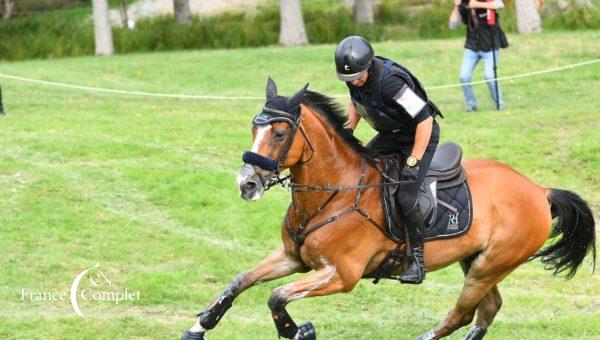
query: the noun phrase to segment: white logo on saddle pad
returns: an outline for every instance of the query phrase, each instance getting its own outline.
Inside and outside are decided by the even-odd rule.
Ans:
[[[448,224],[447,226],[447,230],[458,230],[459,226],[458,215],[458,213],[450,213],[449,218]]]

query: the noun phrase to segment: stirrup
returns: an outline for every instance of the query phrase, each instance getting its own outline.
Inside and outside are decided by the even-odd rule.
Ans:
[[[416,258],[413,258],[411,265],[401,274],[400,279],[400,283],[411,284],[421,284],[424,280],[426,275],[425,271],[423,267]]]

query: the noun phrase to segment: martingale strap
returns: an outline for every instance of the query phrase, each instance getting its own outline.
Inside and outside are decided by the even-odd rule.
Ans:
[[[290,219],[289,210],[285,217],[285,225],[288,233],[298,248],[300,248],[308,235],[328,224],[335,221],[344,216],[356,211],[380,231],[382,231],[381,226],[366,212],[359,207],[360,200],[364,190],[370,186],[365,185],[366,177],[366,164],[365,159],[361,157],[361,173],[359,183],[357,186],[353,186],[351,190],[358,190],[354,203],[351,207],[344,210],[309,227],[308,223],[330,204],[339,193],[342,190],[350,190],[348,186],[340,186],[336,189],[329,189],[333,190],[332,194],[319,206],[315,212],[311,214],[303,221],[294,228],[292,227]],[[298,191],[325,190],[324,187],[318,187],[321,189],[297,190]],[[381,183],[377,185],[381,187]]]

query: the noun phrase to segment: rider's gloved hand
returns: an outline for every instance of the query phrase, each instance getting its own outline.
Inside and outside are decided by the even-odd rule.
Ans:
[[[411,156],[407,158],[406,164],[403,169],[402,172],[402,179],[412,181],[416,180],[418,176],[419,166],[420,161],[416,157],[411,155]]]
[[[413,181],[417,179],[418,171],[418,166],[411,167],[407,165],[403,168],[402,173],[402,179],[406,180]]]

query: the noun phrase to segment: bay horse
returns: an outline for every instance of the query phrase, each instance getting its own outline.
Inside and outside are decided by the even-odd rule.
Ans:
[[[238,177],[241,198],[250,201],[260,199],[265,191],[279,178],[280,171],[288,168],[291,175],[292,200],[281,228],[283,244],[255,267],[236,276],[221,295],[200,314],[197,322],[181,337],[186,340],[203,339],[206,331],[215,327],[237,296],[254,285],[300,272],[311,272],[302,278],[274,289],[268,302],[279,336],[296,339],[316,339],[316,330],[310,322],[297,326],[286,310],[286,305],[294,300],[351,291],[360,280],[370,276],[397,244],[385,235],[382,227],[385,223],[378,185],[383,182],[381,172],[364,160],[374,157],[352,134],[344,129],[345,117],[342,109],[329,97],[303,89],[290,98],[278,95],[275,83],[269,78],[265,106],[253,122],[253,147],[244,157],[246,164]],[[454,307],[437,327],[421,335],[418,339],[435,339],[447,336],[476,318],[475,324],[464,339],[482,339],[503,303],[497,284],[521,264],[538,257],[554,275],[565,272],[568,279],[572,277],[591,251],[595,267],[595,224],[592,212],[585,201],[573,192],[542,187],[504,164],[488,159],[471,159],[463,162],[472,199],[473,219],[471,228],[463,236],[427,242],[425,246],[426,271],[431,272],[459,262],[465,275],[464,286]],[[291,235],[305,235],[300,247]],[[549,237],[557,239],[539,252]],[[557,222],[553,230],[552,221],[556,216]],[[315,190],[293,190],[310,187]]]

